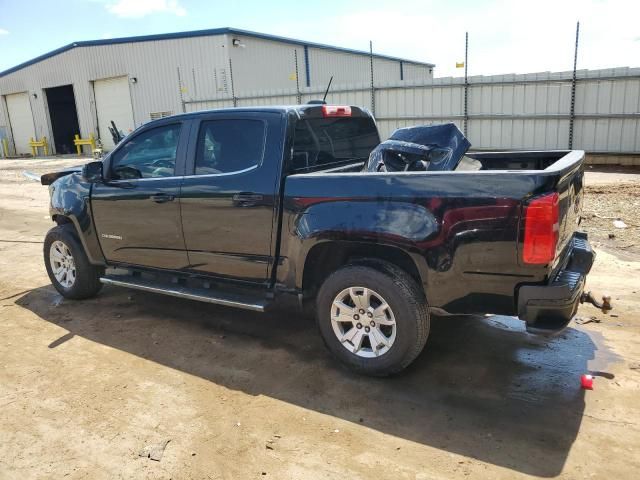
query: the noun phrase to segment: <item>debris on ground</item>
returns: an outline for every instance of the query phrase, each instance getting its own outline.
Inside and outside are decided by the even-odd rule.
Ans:
[[[601,323],[601,319],[598,318],[594,316],[592,316],[588,318],[580,317],[576,317],[575,322],[577,324],[582,325],[590,323]]]
[[[172,440],[168,439],[160,442],[161,443],[146,446],[139,452],[139,456],[142,457],[148,458],[155,461],[160,461],[166,448],[168,443]]]
[[[627,228],[627,224],[623,221],[619,219],[615,220],[613,222],[614,227],[621,229]]]
[[[629,367],[630,369],[635,370],[640,370],[640,362],[634,362],[629,365]]]
[[[593,390],[593,376],[588,374],[583,374],[581,377],[581,385],[582,389]]]
[[[277,440],[281,438],[281,435],[275,434],[274,434],[272,439],[267,440],[266,445],[265,443],[265,448],[269,450],[274,450],[274,446],[277,441]]]

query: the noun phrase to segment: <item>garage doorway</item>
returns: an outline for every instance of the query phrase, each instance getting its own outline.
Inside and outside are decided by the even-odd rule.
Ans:
[[[74,136],[80,133],[77,111],[74,92],[72,84],[63,86],[50,88],[45,89],[53,136],[53,142],[55,146],[55,150],[57,154],[65,154],[72,153],[76,150],[74,144]]]

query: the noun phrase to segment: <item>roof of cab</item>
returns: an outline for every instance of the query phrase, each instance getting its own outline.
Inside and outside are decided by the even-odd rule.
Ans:
[[[280,113],[284,114],[293,111],[303,116],[306,112],[313,111],[321,111],[323,104],[302,104],[300,105],[264,106],[246,107],[230,107],[217,109],[201,110],[193,112],[183,113],[174,115],[149,122],[146,125],[153,123],[160,123],[168,119],[183,118],[190,118],[214,113],[235,112],[240,112],[253,113],[257,112],[274,113]],[[350,106],[354,112],[360,113],[366,116],[371,116],[370,112],[366,108],[355,106]]]

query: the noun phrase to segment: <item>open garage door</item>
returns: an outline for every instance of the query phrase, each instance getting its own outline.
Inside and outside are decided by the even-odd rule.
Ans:
[[[74,153],[76,149],[74,143],[74,136],[80,133],[74,90],[72,85],[61,86],[45,89],[46,97],[53,134],[53,143],[57,154],[67,154]]]
[[[28,93],[18,93],[14,94],[6,95],[6,100],[9,118],[9,122],[16,152],[16,154],[31,154],[31,149],[29,145],[30,138],[36,138],[32,112],[30,103]]]
[[[112,150],[115,145],[109,130],[112,121],[116,123],[117,128],[126,135],[134,129],[133,111],[131,101],[128,77],[121,77],[98,80],[94,81],[94,92],[99,132],[99,136],[103,145],[106,150]]]

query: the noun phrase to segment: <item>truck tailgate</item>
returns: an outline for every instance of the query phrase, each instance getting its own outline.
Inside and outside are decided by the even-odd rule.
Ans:
[[[574,233],[578,228],[580,222],[580,218],[584,194],[583,184],[584,176],[584,152],[572,152],[569,156],[576,154],[580,154],[581,158],[573,164],[572,168],[567,169],[558,180],[556,187],[559,197],[559,225],[558,240],[556,252],[556,260],[561,261],[568,246],[570,248],[570,243]]]

